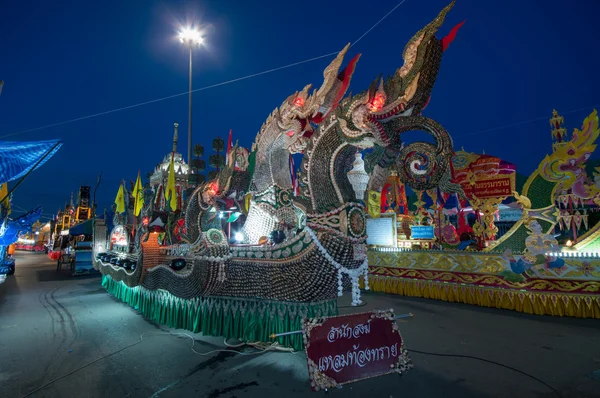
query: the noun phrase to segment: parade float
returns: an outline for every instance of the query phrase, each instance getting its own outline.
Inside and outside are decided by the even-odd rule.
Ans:
[[[361,304],[360,279],[368,284],[365,188],[380,190],[392,165],[401,162],[399,177],[408,187],[418,190],[440,189],[445,192],[463,194],[461,186],[452,182],[451,162],[454,153],[451,137],[440,124],[420,114],[429,100],[444,52],[456,34],[459,25],[440,41],[435,36],[452,4],[408,42],[403,54],[404,64],[389,78],[375,80],[369,89],[356,95],[344,97],[359,57],[354,57],[344,69],[340,69],[349,46],[345,47],[324,71],[324,83],[312,93],[310,85],[292,95],[270,114],[257,135],[250,151],[234,146],[228,151],[226,164],[213,179],[196,187],[180,211],[175,170],[182,170],[175,149],[171,152],[168,173],[161,176],[165,201],[154,200],[161,189],[143,186],[139,178],[131,190],[121,185],[116,202],[115,227],[110,233],[107,251],[100,248],[94,257],[106,289],[153,320],[170,326],[204,333],[253,341],[269,341],[270,334],[301,329],[302,319],[337,315],[337,298],[349,289],[352,305]],[[239,244],[230,244],[218,214],[233,202],[246,213],[244,225],[236,234],[241,238]],[[290,170],[291,154],[302,154],[302,179],[296,196]],[[402,143],[401,134],[413,130],[424,130],[433,137],[435,144],[424,142]],[[301,335],[292,334],[278,339],[280,344],[300,348],[303,344]],[[362,167],[361,151],[374,147],[369,159],[373,166],[370,177]],[[93,247],[102,247],[107,242],[100,240]]]
[[[323,86],[310,92],[311,85],[287,98],[265,121],[249,151],[234,145],[227,153],[227,162],[214,178],[195,187],[182,201],[176,181],[183,180],[184,162],[174,147],[150,184],[143,186],[139,177],[129,190],[122,184],[116,199],[114,229],[95,238],[95,265],[103,275],[102,284],[111,293],[156,322],[205,334],[268,342],[272,334],[301,330],[302,319],[336,316],[338,296],[349,290],[352,305],[361,305],[361,287],[379,291],[496,306],[530,312],[600,317],[598,302],[591,289],[598,286],[591,271],[577,271],[582,258],[559,253],[549,237],[556,223],[555,195],[575,191],[572,185],[557,182],[557,173],[572,173],[555,161],[532,175],[519,195],[516,191],[514,166],[488,155],[455,154],[451,137],[440,124],[421,114],[430,98],[443,55],[462,24],[455,27],[441,41],[435,37],[453,3],[409,41],[403,53],[404,63],[390,78],[376,79],[364,93],[344,97],[358,59],[357,55],[340,71],[347,45],[325,70]],[[424,209],[424,196],[429,194],[435,204],[451,196],[475,215],[475,222],[456,226]],[[494,214],[508,196],[515,196],[522,217],[498,240]],[[235,244],[226,235],[220,214],[234,206],[246,217]],[[415,130],[426,131],[434,142],[402,142],[403,133]],[[277,338],[280,344],[301,349],[302,335],[291,334]],[[297,187],[292,177],[290,155],[303,154]],[[569,166],[573,149],[561,146],[549,161],[559,158]],[[570,264],[570,272],[583,272],[565,282],[560,279],[558,264]],[[417,193],[417,209],[409,209],[406,192]],[[582,236],[569,250],[576,250],[594,234]],[[555,288],[572,289],[565,300]],[[382,191],[388,208],[381,214]]]
[[[91,186],[80,186],[77,202],[75,206],[72,193],[70,203],[64,209],[58,212],[55,219],[50,223],[53,225],[51,237],[49,244],[48,257],[57,262],[57,272],[63,272],[71,276],[93,273],[97,272],[92,261],[92,246],[94,231],[94,225],[96,221],[95,206],[91,199]]]
[[[379,244],[369,251],[369,285],[374,291],[437,299],[519,311],[533,314],[600,318],[600,226],[598,214],[600,202],[600,169],[596,168],[590,176],[587,171],[599,133],[597,112],[593,111],[584,121],[581,130],[575,129],[571,135],[564,126],[564,120],[555,109],[550,120],[553,152],[545,157],[538,167],[528,178],[519,193],[515,188],[515,166],[489,156],[457,152],[453,159],[454,181],[462,185],[466,201],[460,201],[476,211],[474,222],[469,226],[463,219],[456,224],[466,239],[442,232],[449,223],[440,222],[442,233],[435,233],[435,239],[444,250],[407,249],[396,242]],[[500,204],[512,201],[511,212],[518,214],[512,227],[499,236],[495,222]],[[390,224],[384,225],[385,212],[374,216],[383,219],[372,231],[374,240],[384,230],[396,229]],[[422,215],[422,207],[413,212]],[[420,206],[426,204],[420,200],[415,205]]]
[[[15,259],[7,253],[9,247],[13,247],[18,240],[20,235],[35,233],[34,228],[41,215],[43,208],[39,207],[14,219],[10,219],[12,194],[15,190],[32,172],[40,167],[60,149],[62,142],[57,140],[29,142],[0,142],[0,149],[0,276],[3,280],[6,274],[11,274],[15,272]],[[8,183],[16,181],[9,189]]]

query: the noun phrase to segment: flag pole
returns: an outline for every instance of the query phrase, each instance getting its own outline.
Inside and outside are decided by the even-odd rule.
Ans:
[[[96,211],[96,206],[97,208],[96,199],[96,192],[101,182],[102,174],[102,172],[101,172],[98,178],[98,180],[94,190],[93,197],[93,201],[94,217],[95,219]]]
[[[137,189],[137,184],[140,178],[140,170],[138,170],[138,174],[134,188],[134,191],[138,190],[137,191],[133,198],[134,199],[133,220],[133,225],[132,236],[135,240],[135,238],[137,227],[137,215],[136,217],[138,202],[139,189]]]

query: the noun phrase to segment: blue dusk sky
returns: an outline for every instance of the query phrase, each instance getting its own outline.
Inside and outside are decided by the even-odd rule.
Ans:
[[[78,1],[0,0],[0,79],[6,81],[0,99],[0,140],[32,141],[59,138],[65,142],[63,148],[15,191],[13,204],[27,210],[41,203],[47,216],[57,211],[81,185],[95,185],[99,173],[104,173],[97,197],[100,212],[113,203],[120,179],[134,180],[139,169],[144,177],[170,151],[174,121],[180,123],[180,152],[186,153],[188,99],[186,93],[188,85],[188,52],[176,39],[178,29],[187,23],[198,23],[204,30],[206,45],[194,53],[194,89],[214,86],[194,93],[193,114],[194,143],[200,142],[209,153],[211,140],[219,135],[226,140],[230,128],[241,145],[249,146],[269,113],[291,94],[311,82],[317,87],[322,83],[322,73],[332,56],[229,83],[222,83],[331,53],[358,39],[401,1],[397,0],[366,1],[348,0],[306,0],[299,2],[260,0],[166,1],[134,0]],[[583,120],[600,102],[597,74],[600,2],[577,0],[458,0],[437,37],[443,37],[457,22],[467,21],[446,53],[430,103],[424,114],[443,124],[453,137],[456,150],[493,154],[517,165],[519,173],[530,174],[551,147],[549,121],[553,108],[564,114],[569,131],[580,126]],[[378,74],[389,75],[402,65],[402,50],[413,34],[431,21],[450,0],[407,0],[349,50],[347,60],[361,52],[350,90],[360,93]],[[174,97],[140,106],[130,106],[170,96]]]

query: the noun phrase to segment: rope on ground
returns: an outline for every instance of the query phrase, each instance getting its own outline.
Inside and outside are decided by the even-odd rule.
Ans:
[[[272,343],[268,343],[256,341],[256,342],[247,341],[243,341],[240,339],[236,339],[240,342],[237,344],[231,344],[227,342],[227,339],[224,340],[224,345],[230,348],[239,348],[245,346],[249,346],[261,351],[266,351],[268,350],[285,352],[296,353],[292,348],[279,345],[277,342]]]

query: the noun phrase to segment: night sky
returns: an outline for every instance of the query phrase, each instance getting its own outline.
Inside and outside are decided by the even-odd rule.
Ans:
[[[356,40],[396,5],[400,0],[361,1],[355,0],[306,0],[299,2],[261,0],[165,1],[14,1],[0,0],[0,78],[6,82],[0,100],[0,139],[28,141],[58,138],[65,140],[62,150],[18,187],[12,204],[27,210],[41,203],[47,216],[57,211],[82,184],[94,186],[101,171],[103,176],[97,197],[99,211],[113,203],[120,179],[135,180],[139,169],[144,177],[171,149],[173,122],[180,123],[180,152],[186,154],[188,95],[16,135],[8,135],[186,92],[188,84],[188,53],[175,37],[181,24],[198,21],[204,27],[206,46],[194,54],[194,90],[326,54]],[[600,102],[597,74],[600,3],[580,0],[458,0],[437,37],[443,37],[458,21],[467,20],[444,57],[432,99],[424,114],[443,124],[454,138],[455,148],[495,155],[516,164],[520,173],[529,174],[551,148],[549,121],[553,108],[564,114],[568,129],[581,126],[583,120]],[[194,142],[200,142],[209,151],[211,140],[218,135],[226,140],[230,128],[241,145],[249,147],[266,116],[286,98],[309,83],[320,86],[323,71],[333,56],[270,73],[194,93]],[[407,41],[436,15],[450,0],[407,0],[349,51],[347,58],[362,52],[351,86],[353,93],[361,92],[379,74],[389,75],[402,65],[401,53]]]

